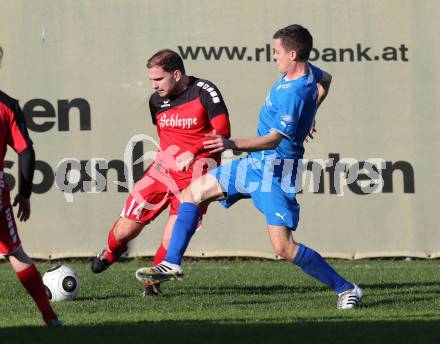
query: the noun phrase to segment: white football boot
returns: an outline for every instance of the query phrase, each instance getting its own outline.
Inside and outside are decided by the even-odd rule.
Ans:
[[[363,296],[363,292],[361,288],[360,288],[355,284],[354,283],[354,288],[338,294],[337,308],[342,310],[351,309],[358,307],[359,303],[361,300]]]
[[[181,266],[177,264],[170,263],[165,261],[163,261],[155,266],[149,267],[144,267],[137,270],[135,274],[137,279],[141,281],[148,281],[153,283],[157,283],[169,281],[174,280],[179,280],[183,278],[183,270]]]

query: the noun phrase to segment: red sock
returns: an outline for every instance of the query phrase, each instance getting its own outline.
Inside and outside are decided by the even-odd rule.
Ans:
[[[23,270],[16,273],[17,277],[28,292],[31,296],[35,302],[43,317],[44,321],[51,320],[57,320],[57,317],[52,308],[50,304],[43,284],[42,279],[40,274],[36,268],[34,264]]]
[[[127,244],[119,242],[116,238],[115,239],[113,228],[114,230],[114,225],[109,232],[108,235],[108,249],[106,254],[105,257],[108,261],[112,263],[118,259],[119,259],[122,254],[128,249]]]
[[[167,249],[161,244],[157,250],[153,261],[153,265],[156,265],[163,261],[167,253]]]

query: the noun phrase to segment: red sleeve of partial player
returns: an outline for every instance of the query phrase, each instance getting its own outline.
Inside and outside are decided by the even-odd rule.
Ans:
[[[211,126],[212,126],[214,130],[216,135],[220,135],[228,139],[231,135],[229,118],[227,114],[222,114],[214,117],[210,119]],[[192,154],[196,155],[198,153],[203,150],[204,146],[203,142],[201,142],[193,146],[191,150],[190,150]]]
[[[22,152],[28,148],[32,143],[28,133],[26,123],[21,109],[17,103],[13,103],[12,107],[8,113],[9,115],[9,136],[7,142],[18,154]]]

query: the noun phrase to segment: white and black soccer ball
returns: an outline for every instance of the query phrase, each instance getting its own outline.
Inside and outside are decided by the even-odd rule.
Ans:
[[[54,302],[59,301],[73,300],[77,297],[80,290],[80,281],[79,277],[75,271],[71,268],[64,265],[60,265],[50,268],[43,276],[43,283],[45,286],[46,292],[50,301]]]

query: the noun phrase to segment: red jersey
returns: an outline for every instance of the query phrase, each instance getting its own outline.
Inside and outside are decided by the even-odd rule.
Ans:
[[[9,254],[15,251],[20,247],[21,243],[17,230],[10,202],[10,197],[8,188],[3,179],[4,160],[7,149],[7,145],[11,146],[18,154],[24,151],[32,144],[28,134],[24,116],[18,104],[18,101],[12,98],[0,91],[0,254]]]
[[[167,98],[161,97],[156,91],[150,98],[149,105],[153,123],[156,125],[160,143],[160,148],[161,152],[170,152],[174,158],[187,151],[192,152],[195,156],[194,162],[188,171],[183,172],[176,171],[175,167],[171,161],[165,162],[157,157],[156,162],[162,164],[174,179],[186,179],[192,175],[192,167],[197,160],[204,158],[211,158],[220,163],[220,153],[211,154],[203,151],[203,141],[207,141],[206,134],[212,134],[214,129],[211,122],[214,117],[222,115],[228,117],[228,111],[220,92],[212,82],[194,77],[190,77],[190,82],[186,90],[178,95]]]
[[[4,167],[4,160],[7,149],[7,145],[11,146],[17,153],[20,153],[27,149],[32,143],[28,133],[24,116],[17,100],[10,97],[6,94],[0,91],[0,172],[2,172]]]

